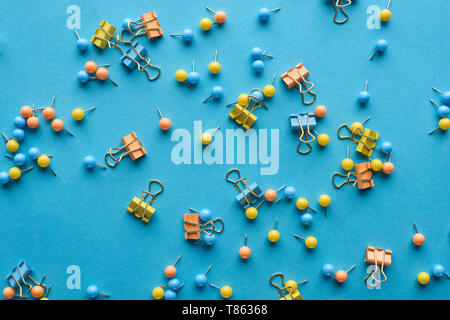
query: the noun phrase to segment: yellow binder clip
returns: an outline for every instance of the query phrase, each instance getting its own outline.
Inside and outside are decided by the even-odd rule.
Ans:
[[[354,123],[350,126],[344,124],[339,127],[337,133],[340,140],[348,139],[357,144],[356,151],[357,151],[369,157],[372,155],[373,149],[378,149],[376,146],[376,142],[379,138],[380,134],[370,129],[363,127],[363,124],[371,118],[369,116],[366,120],[361,123],[357,122]],[[341,135],[341,131],[343,128],[347,129],[352,135],[345,136]],[[356,136],[360,136],[360,138],[356,140]]]
[[[121,139],[123,146],[119,148],[110,148],[108,152],[105,155],[105,161],[107,165],[113,168],[126,156],[130,156],[133,161],[145,155],[147,151],[142,147],[142,143],[138,140],[135,132],[133,132],[126,136]],[[117,158],[114,156],[122,152],[122,154]],[[109,157],[113,161],[112,163],[108,161]]]
[[[242,94],[238,97],[238,101],[227,105],[227,107],[236,104],[232,110],[229,114],[229,117],[244,128],[246,131],[256,122],[257,118],[253,113],[257,108],[264,107],[267,111],[268,109],[264,102],[264,96],[261,89],[252,89],[249,95],[245,94]]]
[[[101,49],[105,49],[106,46],[110,44],[110,40],[113,36],[114,38],[114,33],[116,29],[115,27],[104,20],[102,20],[99,25],[99,27],[95,32],[90,41],[96,46]],[[117,40],[116,43],[117,45]]]
[[[281,296],[280,300],[304,300],[300,293],[297,286],[308,282],[308,280],[303,281],[298,283],[296,281],[292,280],[284,281],[284,275],[281,273],[275,273],[270,277],[269,282],[270,284],[278,290],[278,296]],[[282,287],[281,288],[273,282],[274,278],[277,278],[275,277],[280,277],[281,279],[281,283]]]
[[[370,277],[377,283],[379,284],[387,281],[387,277],[384,272],[384,266],[390,266],[392,261],[392,251],[373,247],[369,245],[366,249],[365,261],[374,264],[375,266],[374,270],[364,280],[368,285],[367,281]],[[375,278],[374,275],[377,271],[380,267],[380,271],[384,278],[381,280]]]
[[[164,187],[162,183],[158,180],[150,180],[148,190],[141,192],[141,198],[134,196],[129,205],[126,209],[129,213],[134,214],[138,218],[147,223],[154,213],[157,210],[150,205],[156,200],[156,196],[164,191]],[[151,193],[151,186],[153,182],[157,184],[162,188],[158,192],[154,193]],[[150,200],[146,202],[146,200],[150,195]]]

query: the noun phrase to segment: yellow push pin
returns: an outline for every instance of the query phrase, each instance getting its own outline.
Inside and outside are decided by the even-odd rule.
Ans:
[[[387,7],[387,8],[380,11],[380,20],[384,22],[386,22],[390,20],[391,16],[391,11],[389,9],[389,5],[390,7],[391,0],[389,0]]]
[[[230,286],[226,285],[222,287],[221,288],[212,284],[209,284],[210,286],[219,290],[222,297],[226,299],[230,298],[232,295],[232,288]]]
[[[295,237],[295,238],[303,240],[305,242],[305,246],[309,249],[313,249],[317,246],[317,242],[318,242],[316,238],[312,236],[308,236],[307,238],[303,238],[295,234],[292,235]]]
[[[276,91],[275,87],[273,85],[276,75],[274,74],[271,84],[267,85],[263,88],[263,92],[264,96],[268,98],[273,97]]]
[[[349,158],[349,147],[347,147],[347,155],[345,159],[343,160],[342,160],[341,164],[342,168],[346,171],[349,171],[353,169],[354,164],[353,160]]]
[[[215,52],[214,59],[215,60],[210,63],[208,68],[210,72],[210,73],[215,74],[219,73],[221,69],[221,67],[220,63],[217,62],[217,56],[218,52],[216,48]]]
[[[6,147],[9,152],[16,152],[19,148],[19,143],[14,139],[8,139],[4,133],[2,132],[1,134],[5,140],[6,144]]]
[[[204,18],[200,20],[200,26],[203,31],[207,31],[210,30],[213,24],[211,20],[207,18]]]
[[[205,132],[201,134],[200,139],[201,143],[204,145],[208,145],[212,142],[214,133],[221,128],[219,126],[210,133],[209,132]]]
[[[382,161],[379,159],[373,159],[372,161],[371,159],[370,166],[372,170],[373,171],[377,172],[381,170],[383,166],[383,165]]]
[[[37,159],[37,164],[42,168],[47,168],[52,172],[55,177],[56,175],[56,173],[49,167],[50,161],[50,157],[47,155],[40,155]]]
[[[24,173],[33,169],[35,167],[30,167],[22,170],[17,167],[12,167],[9,171],[9,176],[12,180],[16,180],[20,178],[22,175],[22,173]]]
[[[261,201],[256,207],[248,207],[245,212],[246,217],[251,220],[254,220],[258,215],[258,209],[262,204],[265,201]]]
[[[277,216],[275,223],[274,229],[269,231],[268,234],[268,240],[273,243],[279,242],[278,241],[280,237],[280,233],[276,230],[277,228],[278,218]]]
[[[80,109],[82,108],[77,108],[73,109],[72,114],[73,119],[77,121],[80,121],[84,119],[85,113],[96,109],[96,107],[95,107],[84,110]]]
[[[424,272],[420,272],[417,277],[417,280],[420,284],[425,285],[430,281],[430,275],[428,273]]]
[[[354,133],[361,135],[363,131],[363,126],[366,122],[370,120],[371,117],[369,117],[362,122],[363,123],[358,122],[354,122],[351,126],[351,130],[352,134],[356,129],[356,132]]]
[[[164,286],[156,287],[152,290],[152,295],[155,300],[159,300],[163,298],[165,293],[164,289],[163,288],[168,286],[166,285]]]
[[[439,120],[439,122],[438,127],[429,132],[428,135],[430,135],[439,129],[446,131],[447,130],[450,128],[450,120],[447,118],[443,118]]]
[[[321,207],[325,208],[324,209],[325,219],[326,217],[327,211],[327,207],[331,204],[331,200],[330,196],[326,194],[322,194],[319,198],[318,201]]]
[[[297,291],[298,289],[298,285],[301,285],[306,283],[310,281],[309,280],[305,280],[297,283],[295,280],[289,280],[285,282],[285,287],[281,289],[286,289],[288,292],[293,293]]]

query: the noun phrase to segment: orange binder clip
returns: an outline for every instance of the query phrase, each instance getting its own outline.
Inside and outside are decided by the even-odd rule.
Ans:
[[[132,133],[122,138],[121,141],[123,145],[121,148],[110,148],[108,153],[105,154],[105,162],[111,167],[115,167],[125,156],[129,156],[134,161],[139,158],[143,156],[147,153],[145,149],[137,138],[136,132],[132,132]],[[126,149],[118,158],[114,156]],[[112,159],[113,163],[108,162],[108,157]]]
[[[356,184],[358,187],[358,189],[365,189],[369,188],[374,187],[374,183],[372,177],[372,172],[369,161],[364,163],[356,164],[354,166],[356,171],[352,172],[348,172],[347,174],[342,174],[337,172],[333,174],[332,179],[332,183],[334,187],[338,189],[342,187],[346,184],[353,188]],[[336,176],[338,176],[346,178],[346,181],[343,181],[340,185],[336,184],[335,180]]]
[[[375,267],[371,274],[369,274],[365,279],[365,283],[371,277],[375,282],[380,283],[387,281],[387,277],[384,272],[384,266],[390,266],[392,261],[392,250],[385,250],[380,248],[376,248],[369,245],[366,249],[365,262],[373,263]],[[374,275],[378,269],[380,267],[380,271],[384,278],[383,280],[379,280],[374,277]]]
[[[132,38],[128,42],[130,43],[137,37],[141,35],[146,34],[148,39],[151,40],[155,38],[161,37],[163,35],[163,31],[157,18],[155,11],[150,12],[142,14],[140,19],[132,21],[130,20],[127,25],[127,29],[123,29],[121,33],[121,38],[123,42],[123,35],[125,31],[126,31],[132,34]]]
[[[184,220],[185,240],[200,240],[201,236],[201,233],[204,233],[211,237],[215,233],[219,234],[223,232],[224,228],[224,223],[222,219],[218,218],[211,221],[208,221],[204,223],[200,223],[199,213],[185,213],[184,216]],[[221,229],[216,229],[215,223],[219,222],[223,225]],[[189,208],[189,210],[196,212],[196,210]]]
[[[315,87],[314,83],[310,82],[306,80],[310,75],[308,70],[304,67],[302,63],[298,63],[295,68],[292,68],[286,73],[281,74],[281,78],[289,90],[294,86],[297,86],[302,98],[302,104],[309,105],[315,102],[317,95],[311,90]],[[314,97],[310,102],[305,102],[304,95],[308,93]],[[304,86],[305,90],[301,87]],[[309,89],[308,87],[309,84]]]

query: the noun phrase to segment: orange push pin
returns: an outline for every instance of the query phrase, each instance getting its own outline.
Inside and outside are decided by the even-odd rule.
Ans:
[[[242,246],[239,250],[239,255],[242,259],[247,260],[251,255],[251,250],[247,245],[247,235],[246,233],[245,238],[244,246]]]
[[[105,68],[110,66],[109,64],[103,65],[98,65],[93,61],[88,61],[87,63],[86,61],[85,68],[86,72],[91,73],[89,74],[95,73],[98,69],[102,67]]]
[[[423,234],[419,233],[418,232],[415,222],[416,221],[413,221],[413,225],[416,233],[414,235],[412,239],[413,243],[417,246],[422,246],[424,244],[425,240],[425,236]]]
[[[266,200],[270,202],[272,202],[276,200],[277,196],[277,192],[278,192],[283,189],[286,188],[286,185],[285,185],[276,190],[272,189],[268,189],[266,190],[264,195]]]
[[[52,129],[56,132],[64,131],[72,136],[74,136],[73,134],[64,128],[64,122],[60,119],[54,119],[51,124]]]
[[[159,121],[159,125],[160,129],[164,131],[168,131],[171,127],[171,120],[169,118],[163,117],[163,116],[159,108],[157,106],[157,110],[161,119]]]
[[[42,112],[43,117],[48,120],[50,120],[54,118],[55,116],[55,111],[53,107],[54,102],[55,98],[55,96],[53,96],[52,101],[50,106],[44,108]]]
[[[176,265],[179,261],[181,258],[181,254],[177,259],[174,265],[170,265],[165,268],[164,272],[166,276],[166,277],[170,279],[175,277],[177,272]]]
[[[26,119],[27,119],[33,116],[34,115],[34,111],[37,111],[42,109],[44,108],[35,108],[33,104],[33,107],[27,106],[29,105],[25,105],[21,107],[20,112],[21,116]]]
[[[118,84],[116,82],[109,78],[109,72],[106,68],[102,67],[101,67],[97,69],[96,74],[97,79],[102,80],[108,80],[116,86],[118,86]]]
[[[356,264],[346,271],[342,270],[338,270],[334,276],[337,282],[342,283],[346,282],[348,278],[348,273],[356,267]]]
[[[225,12],[221,10],[217,11],[214,11],[208,7],[205,7],[207,10],[214,14],[214,18],[216,23],[219,24],[223,24],[226,20],[227,17]]]
[[[389,157],[387,162],[383,163],[382,168],[383,173],[387,174],[391,174],[394,170],[395,168],[393,163],[389,161],[391,161],[392,150],[389,154]]]

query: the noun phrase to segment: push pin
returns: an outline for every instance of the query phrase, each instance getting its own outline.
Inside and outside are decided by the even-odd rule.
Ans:
[[[325,218],[326,218],[327,212],[327,207],[331,204],[331,200],[330,196],[326,194],[322,194],[319,198],[318,201],[321,207],[325,208],[324,209]]]
[[[214,61],[213,61],[209,64],[208,68],[211,74],[218,74],[220,72],[221,68],[220,62],[219,64],[217,61],[217,56],[218,52],[217,49],[216,49],[214,57]]]
[[[167,266],[164,271],[165,276],[170,279],[175,277],[177,273],[176,265],[179,261],[181,258],[181,254],[177,259],[175,263],[172,265]]]
[[[286,186],[286,188],[284,188],[284,196],[277,201],[276,204],[279,204],[282,200],[286,198],[287,199],[293,199],[296,193],[296,191],[295,187],[291,186]]]
[[[389,9],[391,1],[392,0],[389,0],[388,4],[386,9],[381,10],[379,16],[381,21],[386,22],[390,20],[391,16],[391,11]]]
[[[346,170],[344,171],[349,171],[353,169],[354,165],[353,159],[349,158],[349,147],[347,147],[347,155],[345,159],[343,161],[342,159],[341,165],[342,169]]]
[[[160,299],[164,298],[165,292],[163,288],[169,286],[167,285],[164,286],[156,287],[152,290],[152,295],[155,300],[162,300]]]
[[[272,189],[267,189],[264,194],[265,199],[262,201],[265,201],[272,202],[276,200],[277,196],[277,192],[286,188],[286,186],[283,186],[276,190]]]
[[[432,89],[441,95],[442,102],[446,105],[449,106],[450,104],[450,91],[447,91],[443,92],[438,89],[433,87]]]
[[[63,131],[67,133],[73,137],[75,136],[70,132],[64,128],[64,124],[63,120],[59,119],[54,119],[51,124],[52,129],[56,132],[59,132],[63,130]]]
[[[43,155],[37,147],[33,147],[29,149],[28,154],[29,158],[34,161],[36,161],[37,160],[39,156]],[[47,156],[52,159],[53,155],[45,155]]]
[[[412,240],[414,244],[414,245],[418,246],[422,246],[424,244],[425,240],[425,236],[423,234],[419,233],[418,232],[415,221],[413,221],[413,224],[415,232],[416,232],[413,237]]]
[[[224,91],[222,87],[220,86],[214,86],[211,91],[211,92],[210,96],[206,98],[203,102],[204,104],[212,98],[217,101],[221,99],[224,93]]]
[[[74,30],[74,32],[77,38],[76,45],[78,49],[82,52],[86,51],[89,45],[89,43],[87,39],[81,38],[80,37],[76,30]]]
[[[251,250],[247,245],[247,233],[245,236],[244,246],[242,246],[239,250],[239,255],[242,259],[247,260],[251,255]]]
[[[88,61],[85,65],[85,70],[79,71],[77,75],[77,78],[79,82],[83,84],[87,83],[90,79],[99,80],[108,80],[114,84],[115,86],[119,85],[109,77],[109,71],[105,68],[109,66],[110,65],[105,65],[97,66],[95,62],[91,61]],[[90,74],[92,74],[95,73],[95,78],[94,76],[90,76]]]
[[[21,141],[24,140],[25,136],[25,133],[23,129],[15,128],[12,133],[13,138],[17,140],[17,141]]]
[[[386,40],[382,39],[381,39],[377,41],[375,45],[375,51],[372,56],[371,56],[369,60],[371,61],[377,54],[382,54],[386,51],[388,47],[388,43]]]
[[[204,145],[208,145],[212,142],[213,138],[213,135],[219,130],[221,126],[220,126],[216,128],[210,133],[208,132],[207,131],[201,134],[200,139],[201,143]]]
[[[173,278],[168,281],[168,286],[169,290],[176,291],[180,289],[185,285],[183,284],[181,284],[180,280],[176,278]]]
[[[96,109],[96,107],[93,107],[86,110],[82,110],[81,108],[77,108],[73,109],[72,114],[73,119],[77,121],[80,121],[84,119],[85,113]]]
[[[211,28],[213,24],[211,20],[207,18],[204,18],[200,20],[200,28],[204,31],[209,31]]]
[[[303,300],[303,298],[300,294],[298,290],[298,286],[306,283],[310,281],[306,280],[301,282],[297,282],[293,280],[284,281],[284,274],[280,273],[274,273],[269,280],[269,283],[278,290],[278,296],[282,298],[279,300]],[[280,276],[281,280],[281,288],[273,282],[274,278],[275,278]]]
[[[171,127],[171,120],[169,118],[163,117],[163,116],[158,106],[157,109],[157,110],[160,117],[159,124],[160,129],[164,131],[168,131]]]
[[[22,170],[17,167],[11,167],[9,171],[9,175],[10,179],[15,180],[19,179],[22,175],[24,173],[29,171],[33,169],[35,167],[30,167]]]
[[[178,69],[175,74],[175,78],[178,82],[183,83],[187,80],[188,75],[186,71],[183,69]],[[192,90],[192,86],[189,85],[189,83],[185,83],[191,88]]]
[[[39,167],[43,168],[47,168],[52,172],[55,177],[56,175],[56,173],[49,167],[50,161],[50,157],[46,155],[40,155],[37,159],[37,163]]]
[[[314,112],[316,117],[318,118],[322,118],[326,115],[327,111],[327,108],[323,105],[318,105],[317,107],[316,105]]]
[[[302,197],[301,197],[296,200],[296,206],[298,210],[306,210],[308,209],[314,212],[314,213],[318,213],[315,210],[310,207],[309,208],[309,203],[307,199]]]
[[[361,105],[365,105],[369,102],[370,98],[370,94],[367,90],[368,82],[368,80],[366,80],[365,86],[363,91],[360,92],[358,96],[358,101]]]
[[[208,7],[205,7],[207,10],[214,14],[215,23],[217,24],[221,24],[225,23],[227,17],[225,12],[221,10],[217,11],[214,11]]]
[[[313,217],[308,211],[308,209],[306,209],[305,213],[302,214],[301,217],[300,221],[302,225],[309,227],[313,221]],[[312,212],[316,214],[316,212],[312,211]]]
[[[210,265],[207,270],[203,273],[197,274],[194,278],[195,285],[198,287],[204,287],[207,283],[207,276],[206,278],[207,273],[211,270],[212,266],[213,265]]]
[[[123,146],[119,148],[110,148],[108,152],[105,155],[105,161],[107,165],[113,168],[126,156],[130,156],[130,158],[134,161],[140,158],[146,154],[146,150],[142,146],[141,141],[137,139],[137,136],[135,132],[132,133],[122,138],[121,141]],[[117,158],[114,157],[121,152],[123,153]],[[108,161],[109,157],[113,161],[112,163]]]
[[[95,167],[96,166],[101,167],[99,168],[107,169],[105,166],[101,165],[96,162],[96,158],[95,157],[91,155],[87,155],[83,160],[83,163],[86,169],[91,169]]]
[[[445,105],[439,106],[434,100],[430,99],[429,101],[434,105],[436,106],[438,115],[442,118],[443,117],[448,117],[449,113],[450,113],[450,109],[449,107]]]
[[[425,285],[429,283],[430,279],[430,275],[428,273],[424,272],[420,272],[417,277],[417,280],[420,284]]]
[[[269,19],[271,15],[272,14],[279,11],[282,8],[278,8],[270,10],[266,8],[262,8],[259,10],[258,17],[259,21],[262,23],[266,23]]]
[[[433,276],[439,278],[443,276],[447,279],[450,279],[450,277],[445,273],[445,269],[443,265],[438,264],[433,266],[432,271]]]
[[[27,119],[33,116],[34,116],[34,112],[40,110],[45,109],[43,108],[35,108],[34,105],[31,107],[27,105],[21,107],[20,112],[21,116],[25,119]]]
[[[439,129],[446,131],[447,130],[450,128],[450,122],[449,118],[441,118],[439,121],[438,126],[439,127],[437,127],[428,133],[428,135],[430,135]]]
[[[184,29],[181,34],[170,34],[170,36],[175,37],[181,37],[184,43],[189,44],[193,41],[194,37],[193,31],[190,29]]]
[[[277,229],[278,220],[278,216],[275,221],[274,229],[270,230],[268,233],[268,240],[273,243],[279,242],[278,241],[280,237],[280,234]]]
[[[380,147],[381,151],[385,154],[390,154],[392,152],[393,148],[393,147],[392,143],[388,141],[384,141],[384,143],[383,141]]]
[[[23,129],[25,127],[26,123],[26,119],[23,116],[19,115],[21,116],[16,116],[13,121],[15,127],[18,128]]]
[[[356,267],[356,264],[346,271],[342,270],[338,270],[335,274],[334,276],[337,282],[342,283],[346,282],[346,281],[348,278],[348,273]]]
[[[164,295],[164,299],[167,300],[175,300],[177,296],[176,291],[180,289],[184,286],[184,283],[182,284],[181,285],[179,280],[174,278],[174,279],[169,280],[169,281],[168,285],[169,289],[165,291]],[[176,290],[170,288],[172,282],[172,286],[177,285],[179,285],[178,286]]]
[[[186,79],[188,83],[192,86],[196,86],[198,83],[200,79],[200,75],[195,71],[195,64],[193,60],[192,65],[192,72],[191,72],[187,75],[187,79]]]
[[[379,159],[373,159],[372,161],[371,159],[370,166],[371,170],[377,172],[383,169],[383,164],[381,160]]]
[[[270,98],[274,96],[276,91],[275,86],[274,88],[273,84],[276,76],[275,73],[272,79],[271,84],[265,85],[262,91],[263,91],[264,98],[265,97]]]
[[[26,158],[25,154],[21,153],[18,153],[13,156],[11,155],[5,155],[5,157],[12,159],[16,165],[17,166],[23,166],[26,162],[27,159]]]
[[[232,295],[232,288],[230,286],[226,285],[222,287],[221,288],[212,284],[209,284],[210,286],[219,290],[220,290],[220,295],[225,299],[227,299],[231,297]]]
[[[249,207],[246,209],[245,214],[248,219],[253,220],[258,216],[258,209],[261,205],[264,202],[262,201],[255,207]]]
[[[326,277],[330,277],[334,274],[335,270],[334,266],[332,264],[326,263],[328,264],[324,264],[322,268],[322,274]]]
[[[55,99],[55,96],[53,96],[51,104],[43,109],[42,112],[43,117],[48,120],[52,120],[55,116],[55,111],[53,107]]]
[[[394,170],[394,165],[391,161],[391,157],[392,153],[393,152],[389,153],[389,157],[387,162],[383,163],[382,168],[383,173],[387,174],[391,174]]]
[[[95,299],[100,295],[107,297],[110,297],[110,295],[105,293],[99,292],[99,288],[95,285],[89,285],[86,291],[88,298],[93,299]]]
[[[292,235],[296,238],[304,241],[306,248],[310,249],[314,249],[317,245],[317,241],[318,242],[316,238],[312,236],[309,236],[306,238],[301,237],[295,234]]]
[[[3,132],[1,133],[6,143],[6,147],[9,152],[16,152],[19,148],[19,143],[14,139],[13,138],[9,139],[6,136]]]
[[[252,63],[252,67],[253,71],[257,73],[261,73],[262,72],[264,68],[264,64],[263,59],[264,57],[273,58],[273,56],[269,55],[266,54],[266,51],[264,51],[260,48],[258,47],[254,47],[251,51],[251,57],[253,61]]]
[[[1,171],[3,172],[0,172],[0,183],[3,185],[5,185],[10,182],[10,180],[9,173],[5,171]]]

